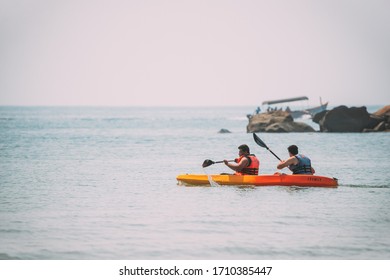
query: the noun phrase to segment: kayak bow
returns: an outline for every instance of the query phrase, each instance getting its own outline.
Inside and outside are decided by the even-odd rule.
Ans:
[[[313,175],[296,175],[280,174],[251,175],[210,175],[213,181],[221,185],[241,185],[264,186],[292,186],[315,187],[326,187],[337,188],[338,184],[338,180],[335,178]],[[177,180],[182,183],[190,185],[199,185],[210,184],[207,175],[201,174],[182,174],[177,176]]]

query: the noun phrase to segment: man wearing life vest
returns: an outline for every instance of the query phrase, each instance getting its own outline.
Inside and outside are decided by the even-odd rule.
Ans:
[[[307,157],[302,154],[298,154],[298,148],[296,145],[292,145],[288,147],[288,151],[290,156],[291,157],[284,161],[281,161],[277,166],[278,169],[283,169],[281,168],[288,167],[293,173],[294,174],[314,174],[315,172],[311,165],[311,160]]]
[[[239,158],[235,159],[235,162],[229,162],[226,160],[224,160],[225,165],[235,171],[235,175],[258,175],[258,174],[260,163],[258,159],[254,154],[250,154],[250,150],[248,146],[245,144],[238,146],[239,152]]]

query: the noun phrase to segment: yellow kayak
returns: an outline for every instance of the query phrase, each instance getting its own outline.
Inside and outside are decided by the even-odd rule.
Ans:
[[[264,186],[292,186],[315,187],[324,187],[337,188],[338,184],[338,180],[335,178],[313,175],[299,175],[277,174],[262,175],[210,175],[213,181],[221,185],[241,185]],[[179,182],[190,185],[198,185],[209,184],[208,175],[202,174],[181,174],[176,178]]]

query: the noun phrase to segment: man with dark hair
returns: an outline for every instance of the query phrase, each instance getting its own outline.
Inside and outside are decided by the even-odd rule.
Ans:
[[[250,154],[250,149],[248,145],[244,144],[243,144],[239,146],[238,149],[246,153]]]
[[[296,145],[292,145],[288,147],[288,151],[290,156],[287,160],[283,161],[280,162],[277,166],[278,169],[283,169],[281,168],[288,167],[293,173],[294,174],[314,174],[315,172],[311,165],[311,160],[307,157],[302,154],[298,154],[298,148]]]
[[[245,144],[238,146],[239,152],[239,158],[235,159],[234,163],[229,162],[226,160],[224,160],[225,165],[235,171],[235,175],[258,175],[258,174],[260,163],[258,159],[254,154],[250,154],[250,150],[248,146]]]

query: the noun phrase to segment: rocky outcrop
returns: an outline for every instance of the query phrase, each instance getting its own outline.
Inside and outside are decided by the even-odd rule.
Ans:
[[[227,129],[223,128],[219,130],[218,133],[224,134],[225,133],[230,133],[232,132]]]
[[[292,116],[287,112],[280,110],[276,111],[263,113],[252,116],[249,118],[249,122],[247,126],[247,133],[258,132],[313,132],[315,131],[311,126],[304,123],[298,122],[294,122]]]
[[[371,115],[371,117],[379,120],[379,124],[376,125],[373,129],[369,128],[366,128],[362,131],[365,132],[376,132],[381,131],[390,132],[390,105],[387,105]]]
[[[349,107],[342,105],[330,110],[319,113],[314,116],[313,121],[319,124],[321,132],[360,132],[383,131],[388,131],[390,127],[390,106],[385,107],[373,114],[368,113],[366,106],[358,107]]]
[[[388,106],[385,106],[377,111],[378,112],[373,113],[373,115],[383,117],[390,117],[390,105],[386,105]]]

